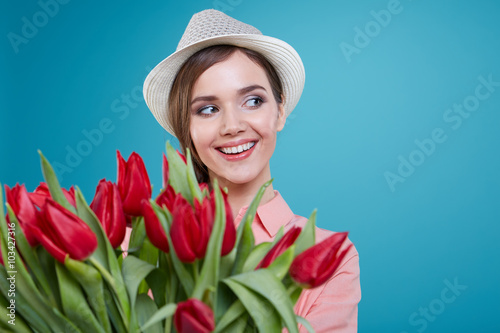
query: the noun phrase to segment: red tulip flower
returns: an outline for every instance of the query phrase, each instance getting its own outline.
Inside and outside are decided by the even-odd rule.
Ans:
[[[143,160],[137,153],[133,152],[126,163],[119,151],[117,151],[118,169],[118,180],[117,182],[125,213],[134,216],[140,216],[142,208],[141,203],[143,199],[149,200],[151,197],[152,191],[149,179]]]
[[[295,258],[290,267],[290,275],[292,279],[304,288],[313,288],[322,284],[328,280],[333,275],[348,251],[352,245],[351,243],[344,251],[339,252],[340,248],[347,238],[347,231],[340,233],[335,233],[323,241],[304,251]]]
[[[42,207],[44,203],[46,198],[51,198],[51,197],[47,183],[41,182],[39,186],[35,190],[35,191],[29,194],[31,200],[37,207]],[[69,190],[69,191],[63,188],[62,191],[64,195],[68,201],[72,206],[76,207],[75,198],[75,191],[73,185]]]
[[[185,164],[187,164],[187,160],[185,156],[179,151],[177,150],[178,155],[179,155]]]
[[[29,244],[33,247],[39,244],[39,242],[36,237],[27,226],[30,225],[36,225],[38,222],[38,217],[39,213],[31,200],[29,195],[24,185],[16,184],[11,190],[6,184],[5,186],[6,200],[13,210]],[[8,222],[10,221],[8,214],[6,218]]]
[[[173,212],[174,202],[176,198],[176,194],[172,186],[171,186],[167,184],[167,185],[164,189],[155,200],[158,205],[161,206],[166,206],[169,211],[169,212]]]
[[[174,325],[178,333],[208,333],[215,330],[215,324],[214,315],[212,309],[198,299],[191,298],[183,302],[178,303],[176,311],[174,315]]]
[[[225,208],[226,222],[224,233],[223,241],[221,251],[221,256],[224,256],[230,253],[234,246],[236,241],[236,230],[233,217],[232,210],[230,206],[227,198],[227,194],[221,190],[224,201]],[[215,214],[215,198],[213,192],[212,193],[214,212]]]
[[[160,222],[158,217],[152,207],[149,201],[144,199],[142,202],[142,215],[144,216],[144,220],[146,233],[149,239],[154,246],[163,251],[167,253],[169,252],[169,246],[165,231],[162,226]]]
[[[208,183],[201,183],[200,182],[199,187],[201,191],[202,192],[206,191],[207,193],[209,192],[209,188]]]
[[[163,173],[163,187],[164,189],[167,187],[169,176],[169,165],[166,157],[164,153],[163,155],[162,171]]]
[[[177,196],[173,205],[173,218],[171,230],[172,242],[177,253],[181,261],[186,262],[193,262],[196,258],[200,259],[205,256],[207,247],[213,227],[215,215],[215,198],[213,190],[210,197],[204,197],[201,203],[197,200],[195,200],[194,212],[191,205],[179,194]],[[227,195],[223,195],[226,212],[226,220],[221,251],[221,256],[225,256],[233,249],[236,239],[236,231],[233,220],[232,211],[227,200]]]
[[[175,199],[172,225],[170,231],[173,245],[178,256],[181,261],[189,263],[193,262],[197,258],[203,258],[205,254],[208,241],[213,222],[212,206],[210,200],[205,198],[201,204],[195,199],[195,208],[198,214],[195,214],[192,207],[179,193]]]
[[[267,267],[273,263],[275,259],[285,252],[290,246],[294,244],[295,241],[298,237],[300,235],[301,229],[300,227],[292,227],[271,249],[257,266],[256,269],[263,268]]]
[[[126,226],[126,220],[121,200],[117,185],[102,178],[97,186],[95,195],[90,207],[94,212],[102,225],[113,248],[117,247],[124,241]]]
[[[73,259],[82,261],[89,257],[95,250],[98,244],[96,236],[89,226],[77,216],[63,207],[52,199],[48,198],[45,202],[41,209],[42,213],[37,225],[29,225],[29,229],[33,232],[45,249],[59,262],[64,263],[66,255]]]

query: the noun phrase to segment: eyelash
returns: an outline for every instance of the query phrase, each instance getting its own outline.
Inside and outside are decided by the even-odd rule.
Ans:
[[[210,108],[214,109],[218,111],[217,107],[213,105],[208,105],[200,108],[195,114],[199,115],[203,117],[209,117],[216,112],[207,113],[209,114],[205,113],[202,112]],[[258,108],[265,102],[263,98],[256,96],[257,97],[252,97],[245,101],[244,105],[245,105],[250,101],[257,101],[258,103],[257,105],[249,106],[248,107],[252,109],[256,109]]]
[[[249,102],[250,101],[255,100],[259,102],[259,104],[255,106],[251,106],[251,108],[257,108],[261,106],[264,102],[263,98],[262,98],[258,96],[254,97],[253,97],[249,99],[245,102],[245,104]]]

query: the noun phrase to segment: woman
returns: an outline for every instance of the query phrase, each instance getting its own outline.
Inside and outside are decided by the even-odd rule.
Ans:
[[[193,159],[199,181],[211,183],[216,177],[220,185],[228,188],[228,197],[236,224],[240,222],[249,204],[262,184],[271,178],[269,161],[275,149],[277,132],[283,129],[287,117],[299,100],[305,80],[304,69],[300,58],[294,49],[283,41],[263,35],[253,27],[238,21],[216,10],[205,10],[193,16],[175,52],[153,69],[146,79],[144,86],[145,100],[156,119],[166,130],[178,138],[183,152],[188,148],[192,151]],[[360,299],[359,270],[358,254],[353,245],[334,276],[324,285],[303,292],[295,307],[295,312],[309,321],[317,332],[355,332],[357,328],[357,305]],[[294,215],[280,194],[269,185],[263,197],[252,226],[257,243],[272,240],[282,225],[287,232],[292,226],[304,226],[308,219]],[[317,243],[329,236],[332,232],[317,228],[316,233]],[[346,241],[345,248],[352,243]]]

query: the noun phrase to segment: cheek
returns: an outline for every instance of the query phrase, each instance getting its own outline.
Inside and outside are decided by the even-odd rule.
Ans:
[[[203,136],[200,134],[203,132],[199,131],[196,127],[191,126],[190,129],[190,134],[193,146],[198,152],[199,155],[202,144],[203,140]]]
[[[256,119],[253,126],[260,135],[265,141],[269,141],[269,143],[271,143],[275,141],[276,137],[278,124],[277,119],[268,117],[267,116],[265,117],[261,117],[260,119]]]
[[[206,153],[213,139],[209,126],[203,126],[195,121],[191,121],[190,128],[190,133],[193,145],[197,152],[200,157],[203,157]]]

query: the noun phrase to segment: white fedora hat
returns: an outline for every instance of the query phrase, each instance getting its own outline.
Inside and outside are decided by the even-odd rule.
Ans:
[[[193,15],[177,47],[176,51],[157,65],[148,75],[144,83],[143,92],[146,103],[160,125],[173,135],[173,130],[168,120],[168,104],[169,94],[174,80],[178,72],[186,60],[198,51],[213,45],[234,45],[255,51],[263,55],[274,67],[281,81],[285,98],[285,112],[287,117],[297,104],[303,90],[305,79],[305,73],[303,64],[297,52],[288,44],[276,38],[265,36],[257,29],[214,9],[208,9]]]

